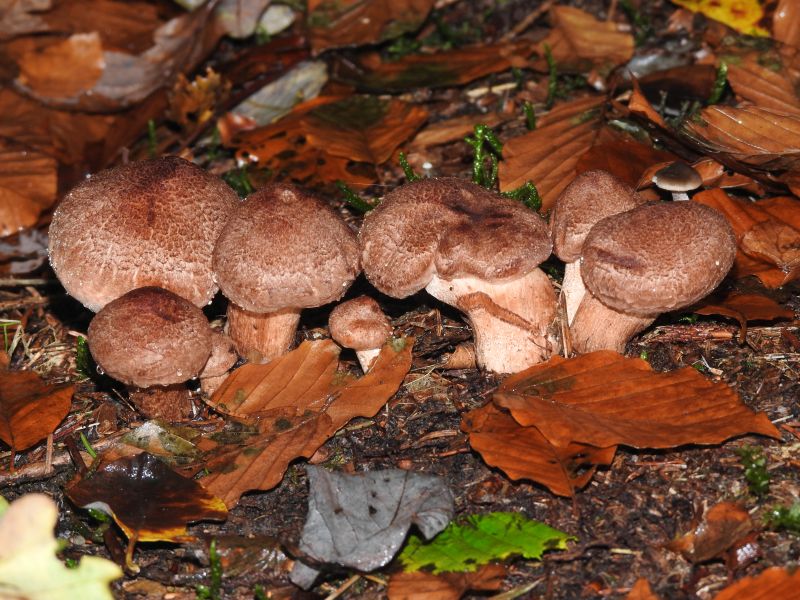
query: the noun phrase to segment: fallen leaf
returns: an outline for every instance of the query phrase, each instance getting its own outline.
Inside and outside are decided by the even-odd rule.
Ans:
[[[570,6],[554,5],[550,10],[550,16],[553,26],[548,35],[538,46],[539,53],[543,56],[545,43],[549,48],[559,68],[577,71],[586,71],[593,67],[597,67],[606,72],[618,65],[626,63],[633,57],[634,41],[631,31],[623,31],[614,20],[599,20],[588,12]]]
[[[754,274],[768,287],[778,287],[800,277],[800,200],[792,197],[779,197],[753,202],[730,196],[720,189],[713,189],[698,193],[692,199],[720,210],[730,223],[737,238],[738,249],[732,273],[736,278]]]
[[[207,491],[196,481],[180,476],[151,454],[142,453],[135,456],[123,458],[99,467],[96,471],[70,485],[66,490],[67,496],[76,504],[84,508],[95,508],[109,514],[132,542],[141,541],[175,541],[186,535],[186,523],[203,520],[224,520],[227,516],[227,510],[223,502]]]
[[[212,397],[211,405],[243,418],[259,418],[256,432],[243,444],[222,446],[210,452],[205,465],[209,472],[201,481],[207,489],[221,497],[229,507],[235,506],[241,494],[249,490],[267,490],[278,484],[289,464],[299,457],[310,457],[332,435],[354,417],[372,417],[398,389],[410,367],[412,339],[395,340],[384,347],[367,375],[357,380],[330,381],[339,349],[331,340],[305,342],[297,349],[265,365],[246,365],[233,373]]]
[[[667,548],[682,555],[685,559],[695,564],[722,557],[725,552],[753,530],[754,525],[748,512],[738,505],[728,502],[722,502],[714,506],[704,514],[699,524],[690,531],[667,544]]]
[[[99,33],[87,33],[75,34],[64,40],[48,46],[42,50],[35,49],[21,57],[18,63],[20,71],[16,81],[24,89],[30,90],[34,95],[61,99],[79,95],[84,93],[95,85],[102,74],[104,67],[103,52]]]
[[[416,30],[422,25],[436,1],[430,0],[309,0],[307,8],[307,22],[311,44],[315,54],[330,48],[382,42]]]
[[[18,0],[5,4],[0,11],[0,40],[9,39],[19,35],[45,31],[49,28],[39,13],[50,7],[50,0]]]
[[[721,315],[731,317],[737,320],[740,325],[740,342],[744,343],[746,338],[747,326],[748,321],[771,321],[779,319],[794,319],[794,311],[783,307],[773,300],[761,294],[746,294],[732,293],[718,300],[711,298],[704,300],[701,305],[692,308],[692,312],[703,315]]]
[[[223,102],[230,92],[231,83],[223,78],[211,68],[207,67],[205,75],[198,75],[190,82],[181,72],[172,88],[169,98],[170,105],[169,112],[171,118],[185,129],[191,125],[203,124],[212,118],[215,108]]]
[[[490,113],[483,115],[466,115],[447,119],[426,125],[414,137],[409,146],[409,151],[425,152],[429,147],[463,140],[465,136],[473,133],[475,125],[482,124],[492,128],[506,122],[516,116],[510,113]]]
[[[74,385],[52,386],[44,383],[36,374],[28,371],[10,371],[0,370],[0,439],[17,451],[24,450],[43,439],[52,433],[69,412]]]
[[[113,596],[109,585],[111,581],[123,576],[122,570],[110,560],[94,556],[83,556],[75,568],[68,568],[56,555],[60,545],[53,532],[58,518],[58,510],[54,500],[43,494],[26,494],[13,502],[0,514],[0,591],[0,595],[5,599],[51,600],[57,598],[79,598],[87,600],[111,600]]]
[[[242,39],[255,34],[261,17],[272,0],[220,0],[216,7],[214,18],[226,34],[234,38]]]
[[[659,600],[659,598],[653,591],[648,581],[643,578],[639,578],[636,582],[624,600]]]
[[[579,158],[594,144],[601,126],[601,114],[604,101],[602,97],[590,96],[560,105],[539,119],[539,124],[535,130],[505,142],[503,148],[503,158],[499,166],[500,191],[512,190],[523,185],[529,180],[535,184],[542,198],[542,213],[549,210],[562,190],[574,179]]]
[[[717,444],[736,436],[753,433],[780,439],[780,433],[764,413],[755,413],[744,404],[733,389],[723,383],[712,383],[691,366],[665,373],[654,373],[646,361],[636,358],[627,358],[611,351],[599,351],[568,359],[556,357],[507,378],[493,396],[494,404],[509,410],[516,421],[525,426],[535,426],[552,444],[564,446],[574,441],[605,448],[616,444],[640,448],[670,448],[690,444]]]
[[[278,580],[285,581],[285,574],[287,570],[287,563],[290,559],[286,556],[280,542],[273,537],[251,533],[246,535],[215,534],[213,538],[217,557],[224,572],[224,578],[233,578],[252,577],[263,583]],[[206,540],[197,549],[202,561],[207,564],[211,562],[208,546],[210,540]]]
[[[479,453],[486,463],[501,470],[513,480],[528,479],[544,485],[554,493],[563,496],[573,496],[576,491],[587,485],[594,475],[597,466],[611,464],[617,447],[601,448],[571,442],[565,447],[554,446],[534,427],[526,427],[519,424],[507,413],[498,409],[490,403],[483,407],[466,413],[462,419],[462,430],[469,434],[470,446]]]
[[[774,10],[772,26],[773,34],[773,38],[778,41],[796,47],[800,47],[800,5],[793,0],[778,0],[777,5]]]
[[[444,480],[440,476],[397,469],[389,469],[353,474],[331,472],[320,467],[308,466],[309,490],[308,513],[299,544],[300,553],[317,563],[337,564],[367,572],[385,566],[395,555],[405,540],[412,523],[428,540],[443,530],[454,516],[454,499]],[[292,582],[305,589],[310,588],[318,571],[303,563],[295,566],[290,576]]]
[[[389,600],[458,600],[469,591],[496,591],[501,589],[507,572],[506,568],[501,565],[484,565],[475,572],[465,573],[444,573],[437,575],[423,571],[392,574],[389,579],[387,593]]]
[[[695,12],[699,12],[714,20],[724,23],[735,30],[748,35],[765,37],[769,36],[769,32],[758,24],[764,17],[764,10],[759,0],[672,0],[677,5]]]
[[[780,567],[769,567],[757,576],[744,578],[724,589],[714,597],[714,600],[740,600],[745,598],[749,600],[789,600],[796,597],[798,588],[800,584],[800,569],[791,570]]]
[[[793,83],[787,76],[785,70],[765,65],[760,55],[749,55],[742,57],[735,57],[731,60],[725,60],[728,67],[728,81],[735,94],[739,99],[750,102],[761,107],[783,113],[800,113],[800,99],[797,95]]]
[[[566,549],[568,541],[576,538],[516,512],[492,512],[494,513],[472,515],[451,524],[431,541],[426,543],[413,534],[398,558],[406,571],[415,571],[429,566],[433,567],[432,573],[474,571],[480,566],[494,560],[502,560],[516,554],[528,559],[540,559],[545,551]]]

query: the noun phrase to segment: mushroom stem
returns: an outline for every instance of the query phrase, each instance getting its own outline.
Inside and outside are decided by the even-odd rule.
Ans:
[[[550,357],[557,349],[555,341],[548,333],[556,315],[556,299],[554,290],[547,276],[539,269],[535,269],[524,276],[510,281],[492,283],[469,277],[444,280],[435,275],[425,290],[439,300],[457,308],[466,314],[472,326],[478,365],[487,370],[499,373],[519,372]]]
[[[613,350],[623,354],[628,340],[632,337],[646,328],[655,320],[655,316],[640,316],[627,314],[616,311],[606,306],[596,298],[587,290],[570,326],[572,346],[575,351],[582,354],[604,349]]]
[[[675,201],[687,201],[690,199],[687,193],[685,192],[672,192],[672,200]]]
[[[367,373],[380,352],[381,348],[373,348],[375,349],[357,350],[355,353],[363,372]]]
[[[286,353],[293,343],[300,316],[300,310],[291,308],[269,313],[255,313],[244,309],[231,302],[228,307],[226,332],[235,343],[238,354],[250,362],[261,363],[266,363]]]
[[[576,313],[586,291],[580,269],[580,260],[565,264],[564,278],[562,282],[561,291],[565,302],[567,318],[567,322],[570,326],[574,319]]]

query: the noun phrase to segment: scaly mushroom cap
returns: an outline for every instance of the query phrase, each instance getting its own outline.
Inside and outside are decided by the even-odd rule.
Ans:
[[[664,190],[672,192],[688,192],[701,186],[703,181],[699,173],[691,166],[681,161],[674,161],[656,172],[652,177],[652,182],[658,187]]]
[[[550,218],[554,252],[561,260],[568,263],[576,261],[580,256],[583,243],[594,224],[606,217],[635,208],[645,201],[628,185],[605,170],[593,170],[581,173],[564,189],[557,199]]]
[[[704,297],[719,285],[732,266],[736,251],[736,241],[728,221],[717,210],[695,202],[670,203],[644,205],[604,219],[592,228],[583,245],[581,272],[587,289],[606,306],[631,315],[650,316],[688,306]]]
[[[185,381],[198,375],[210,357],[212,346],[212,330],[201,310],[187,300],[169,291],[154,287],[144,287],[129,292],[110,302],[96,314],[89,326],[87,340],[92,355],[100,367],[110,376],[126,384],[144,388],[157,385],[169,385]]]
[[[359,272],[358,247],[354,233],[332,208],[319,199],[289,184],[271,184],[252,194],[238,207],[221,233],[214,251],[213,265],[216,279],[226,297],[243,309],[257,313],[275,312],[286,308],[299,309],[319,306],[340,299]]]
[[[375,300],[367,296],[362,296],[337,305],[331,312],[329,319],[329,327],[332,338],[342,346],[356,350],[364,350],[380,348],[392,333],[390,322]]]
[[[131,163],[97,173],[71,190],[55,210],[49,232],[51,265],[67,292],[95,312],[112,300],[135,288],[153,286],[169,289],[199,306],[207,304],[218,290],[211,277],[211,257],[215,241],[238,200],[233,190],[220,179],[185,160],[173,156]]]
[[[404,185],[388,193],[379,206],[366,216],[359,237],[362,250],[362,266],[367,277],[378,290],[397,298],[406,297],[426,287],[434,275],[446,280],[462,277],[472,277],[492,282],[506,281],[528,274],[550,255],[552,249],[546,224],[541,217],[518,202],[504,197],[472,183],[457,178],[420,179]]]

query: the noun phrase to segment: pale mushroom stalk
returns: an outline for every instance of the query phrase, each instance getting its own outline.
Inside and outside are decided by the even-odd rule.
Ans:
[[[502,373],[521,371],[533,364],[548,359],[557,345],[549,330],[556,317],[556,303],[555,292],[547,276],[539,269],[535,269],[524,276],[505,282],[488,282],[469,277],[446,280],[434,275],[425,290],[435,298],[462,311],[467,317],[473,330],[477,361],[487,370]]]
[[[293,344],[300,318],[300,310],[288,308],[273,312],[259,313],[245,310],[234,303],[230,301],[227,312],[227,322],[226,333],[234,340],[238,354],[250,362],[263,363],[268,362],[286,353]]]
[[[564,298],[567,320],[567,324],[571,325],[575,317],[575,315],[586,291],[580,271],[580,263],[576,261],[565,263],[564,275],[561,287],[561,293]]]
[[[654,322],[656,316],[642,316],[626,314],[607,307],[587,291],[570,325],[572,347],[579,355],[603,349],[608,349],[623,353],[628,340],[645,329]]]

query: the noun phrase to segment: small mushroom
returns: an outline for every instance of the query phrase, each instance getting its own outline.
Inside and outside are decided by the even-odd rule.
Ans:
[[[673,201],[684,201],[689,200],[688,192],[701,186],[703,182],[702,177],[694,168],[682,161],[675,161],[658,170],[652,177],[652,182],[659,188],[671,192]]]
[[[645,202],[630,186],[604,170],[592,170],[581,173],[564,189],[555,202],[550,218],[554,254],[565,263],[565,269],[562,287],[567,316],[567,323],[571,324],[585,292],[585,288],[580,273],[580,259],[582,245],[592,227],[599,221],[608,216],[629,210]]]
[[[583,245],[581,260],[581,273],[587,289],[570,329],[574,349],[582,354],[606,348],[623,353],[627,340],[651,324],[659,314],[685,307],[703,298],[719,285],[732,266],[736,251],[735,236],[726,218],[713,208],[694,202],[668,202],[641,206],[603,219],[592,228]]]
[[[90,351],[98,366],[109,376],[133,388],[153,388],[159,385],[163,388],[195,378],[199,374],[210,357],[213,337],[208,321],[200,309],[187,300],[169,291],[154,287],[144,287],[129,292],[105,305],[95,316],[89,325],[87,339]],[[165,416],[161,413],[146,416]]]
[[[223,230],[214,249],[213,264],[216,280],[225,296],[229,299],[227,333],[234,341],[240,355],[254,362],[266,362],[286,353],[293,342],[302,309],[319,306],[340,299],[359,272],[358,247],[354,233],[332,208],[321,200],[289,184],[270,184],[249,196],[236,210]]]
[[[71,190],[55,210],[49,230],[49,252],[51,265],[67,292],[95,313],[111,301],[136,288],[155,286],[170,290],[201,307],[209,303],[218,289],[211,275],[211,258],[214,244],[228,217],[239,201],[234,191],[223,181],[186,160],[172,156],[126,164],[94,174]]]
[[[221,385],[229,375],[229,370],[234,366],[238,359],[234,343],[227,335],[220,331],[212,330],[212,341],[211,354],[199,375],[201,392],[209,398]]]
[[[356,350],[356,355],[363,371],[367,373],[373,362],[380,352],[383,345],[392,333],[392,328],[389,320],[375,300],[367,296],[360,296],[337,305],[332,311],[329,318],[329,328],[332,339],[344,347]]]
[[[366,216],[359,236],[362,252],[362,266],[369,281],[381,292],[396,298],[406,297],[424,288],[431,295],[465,313],[473,329],[478,363],[482,368],[499,373],[518,372],[549,357],[555,349],[555,341],[549,330],[555,318],[556,300],[552,284],[537,266],[549,256],[552,248],[546,224],[541,217],[521,204],[469,182],[454,178],[419,180],[402,186],[387,194],[379,206]]]

